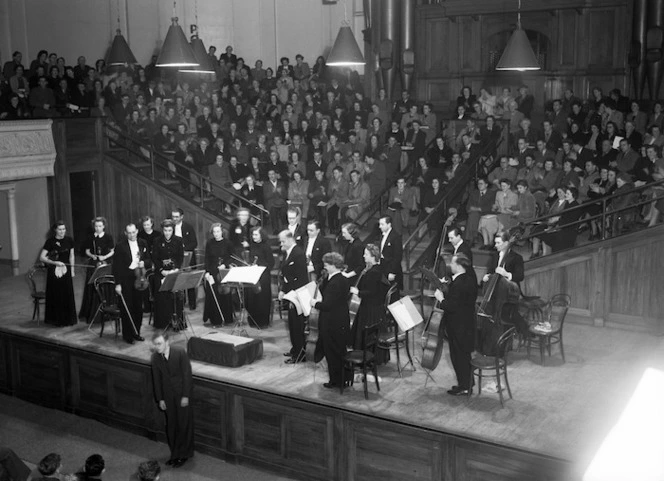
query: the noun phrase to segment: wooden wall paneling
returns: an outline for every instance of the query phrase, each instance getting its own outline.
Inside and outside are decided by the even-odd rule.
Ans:
[[[482,48],[480,30],[480,23],[471,17],[459,17],[457,22],[459,33],[459,43],[460,71],[464,72],[466,71],[475,72],[481,70]]]
[[[455,439],[454,443],[455,463],[455,481],[510,481],[517,480],[540,481],[552,481],[560,479],[573,479],[569,467],[543,456],[539,459],[535,456],[522,453],[499,446],[484,445],[468,440]]]
[[[450,34],[450,20],[443,18],[436,18],[425,21],[423,31],[425,44],[436,48],[423,49],[422,54],[425,67],[425,71],[427,75],[431,74],[435,72],[446,73],[450,71],[450,59],[453,55],[452,37]]]
[[[67,356],[56,346],[40,344],[38,349],[34,343],[17,341],[10,343],[12,391],[21,398],[41,405],[63,409],[67,407],[68,393],[67,388],[70,384],[69,379],[69,370],[67,366]]]
[[[652,241],[649,247],[648,257],[650,262],[648,264],[649,269],[645,275],[650,280],[649,285],[651,290],[647,299],[647,310],[649,317],[656,319],[664,319],[664,257],[661,252],[664,252],[664,239],[660,239]]]
[[[295,404],[276,403],[243,396],[236,396],[234,407],[234,416],[235,450],[246,457],[260,456],[264,461],[319,479],[333,479],[336,468],[333,450],[334,419],[331,413],[309,410],[305,406],[299,407]]]
[[[555,32],[557,39],[557,51],[556,60],[559,67],[575,68],[576,64],[576,54],[578,42],[577,31],[577,23],[578,13],[573,10],[565,10],[559,12],[557,18],[558,27]]]
[[[589,307],[589,301],[591,293],[590,288],[592,284],[591,280],[592,272],[592,258],[584,256],[579,262],[571,263],[563,268],[564,280],[560,293],[568,293],[572,298],[572,305],[576,308],[587,310]]]
[[[442,109],[446,112],[452,104],[456,105],[456,96],[458,96],[458,91],[452,89],[451,82],[444,80],[427,80],[421,81],[425,87],[425,98],[429,101],[433,103],[436,109]]]
[[[0,338],[0,392],[11,393],[11,364],[10,355],[8,347],[8,341],[4,338]]]
[[[442,456],[447,452],[445,442],[440,435],[427,433],[404,426],[388,431],[369,421],[347,416],[344,445],[348,452],[346,456],[348,461],[346,476],[347,481],[381,481],[385,479],[400,479],[412,481],[443,480],[443,465],[450,461]]]
[[[197,379],[194,383],[193,403],[196,443],[198,449],[202,449],[207,452],[218,454],[229,450],[229,435],[227,426],[230,422],[228,396],[226,391],[220,390],[218,386]]]
[[[615,16],[614,9],[592,9],[587,12],[589,19],[589,28],[585,40],[588,50],[588,66],[609,68],[614,66],[614,55],[613,51],[616,40],[614,35],[615,23]]]

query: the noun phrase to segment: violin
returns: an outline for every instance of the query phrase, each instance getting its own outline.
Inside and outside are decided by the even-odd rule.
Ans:
[[[323,357],[323,349],[317,349],[319,341],[319,313],[318,309],[312,307],[308,320],[308,333],[306,341],[306,346],[305,353],[307,361],[317,363],[321,361]],[[316,298],[320,289],[322,283],[326,277],[326,272],[324,269],[319,279],[316,284],[316,288],[314,294],[314,298]]]
[[[136,290],[143,291],[149,287],[149,283],[147,277],[147,269],[144,267],[138,267],[134,269],[135,280],[134,283],[134,287]]]

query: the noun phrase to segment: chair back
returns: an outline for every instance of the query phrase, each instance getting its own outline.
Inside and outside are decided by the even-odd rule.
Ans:
[[[369,353],[376,355],[376,350],[379,343],[380,329],[380,322],[373,323],[375,324],[368,325],[363,328],[362,335],[362,341],[363,361],[366,361],[367,355]]]
[[[506,359],[507,353],[509,351],[508,347],[510,346],[513,339],[516,334],[516,328],[513,326],[503,332],[496,342],[495,357],[502,359]]]
[[[30,289],[31,296],[35,297],[39,295],[39,293],[44,294],[46,289],[46,285],[47,271],[45,267],[39,266],[34,266],[26,273],[25,278],[28,285]]]
[[[95,279],[94,283],[94,287],[99,297],[102,307],[102,309],[112,307],[117,307],[117,298],[115,290],[115,286],[114,277],[106,275],[107,276],[101,276]]]
[[[567,294],[555,294],[550,300],[547,307],[548,313],[548,320],[551,325],[551,332],[557,332],[562,330],[564,321],[570,305],[571,303],[571,297]]]

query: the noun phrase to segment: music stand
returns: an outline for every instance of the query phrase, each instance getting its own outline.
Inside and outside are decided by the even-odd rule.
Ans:
[[[178,301],[186,290],[196,288],[200,283],[205,273],[205,270],[196,270],[194,271],[177,271],[166,276],[159,290],[161,292],[171,292],[173,295],[173,313],[170,326],[174,331],[185,331],[185,337],[187,337],[186,330],[187,328],[191,329],[192,336],[196,336],[193,326],[189,320],[184,309],[182,311],[182,317],[178,314],[177,310]]]
[[[260,330],[256,322],[248,312],[245,306],[245,298],[244,296],[246,287],[253,288],[257,286],[266,267],[256,265],[254,266],[244,266],[232,267],[220,283],[237,289],[240,305],[240,314],[236,319],[230,335],[247,336],[247,332],[244,326],[249,326],[246,318],[251,318],[254,324],[254,327]]]

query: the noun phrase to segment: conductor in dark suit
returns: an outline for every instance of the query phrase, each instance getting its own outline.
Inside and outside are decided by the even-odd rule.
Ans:
[[[282,264],[280,276],[282,284],[277,298],[281,301],[286,293],[308,284],[307,265],[304,253],[300,247],[296,245],[295,239],[290,231],[284,230],[279,233],[279,240],[281,248],[284,253],[284,259]],[[306,361],[304,349],[305,345],[304,322],[304,316],[298,314],[294,305],[289,302],[288,318],[289,332],[292,348],[287,352],[283,354],[290,358],[285,361],[288,364]]]
[[[400,290],[403,289],[403,276],[401,263],[403,254],[402,247],[402,242],[401,235],[392,229],[392,219],[389,215],[379,218],[379,228],[382,234],[380,244],[380,256],[381,254],[380,264],[384,274],[387,278],[389,282],[396,282]]]
[[[435,297],[440,303],[440,307],[444,310],[450,349],[450,357],[457,379],[457,385],[448,390],[448,394],[456,396],[469,394],[472,390],[471,369],[470,362],[474,346],[475,324],[475,306],[478,290],[475,276],[472,272],[472,266],[468,258],[462,254],[454,255],[451,262],[452,278],[447,295],[439,290],[435,290]]]
[[[182,208],[175,208],[171,214],[171,218],[174,224],[174,236],[182,238],[185,253],[191,252],[191,257],[189,265],[194,266],[197,260],[194,252],[198,245],[196,233],[193,227],[184,221],[184,214]],[[191,310],[196,310],[196,297],[197,289],[188,289],[187,292],[188,303]]]
[[[143,299],[143,292],[134,287],[136,278],[134,268],[150,268],[152,264],[148,252],[148,246],[146,241],[138,236],[138,229],[134,223],[126,224],[125,231],[126,239],[119,242],[115,247],[116,256],[112,265],[112,271],[115,281],[115,287],[116,293],[124,298],[127,308],[121,301],[122,333],[123,339],[129,344],[145,340],[140,335],[143,311],[142,307]]]
[[[307,269],[310,276],[314,281],[320,278],[323,267],[323,256],[332,250],[329,240],[323,237],[321,230],[321,226],[319,221],[315,220],[309,222],[307,226],[307,237],[305,245],[305,255],[307,262]]]
[[[348,305],[349,287],[348,280],[342,275],[341,271],[344,267],[344,258],[336,252],[327,252],[322,259],[327,276],[323,282],[320,290],[322,299],[318,302],[312,298],[311,305],[320,311],[319,320],[320,332],[324,355],[327,361],[329,377],[329,382],[322,384],[326,388],[332,388],[339,387],[341,383],[343,359],[346,353],[346,346],[349,335],[350,318]]]
[[[160,409],[166,413],[166,433],[171,455],[167,464],[177,468],[183,465],[188,459],[194,455],[194,435],[193,410],[190,404],[193,387],[192,372],[190,362],[186,353],[183,349],[170,346],[168,331],[157,330],[152,338],[154,352],[151,359],[152,374],[154,393]]]

